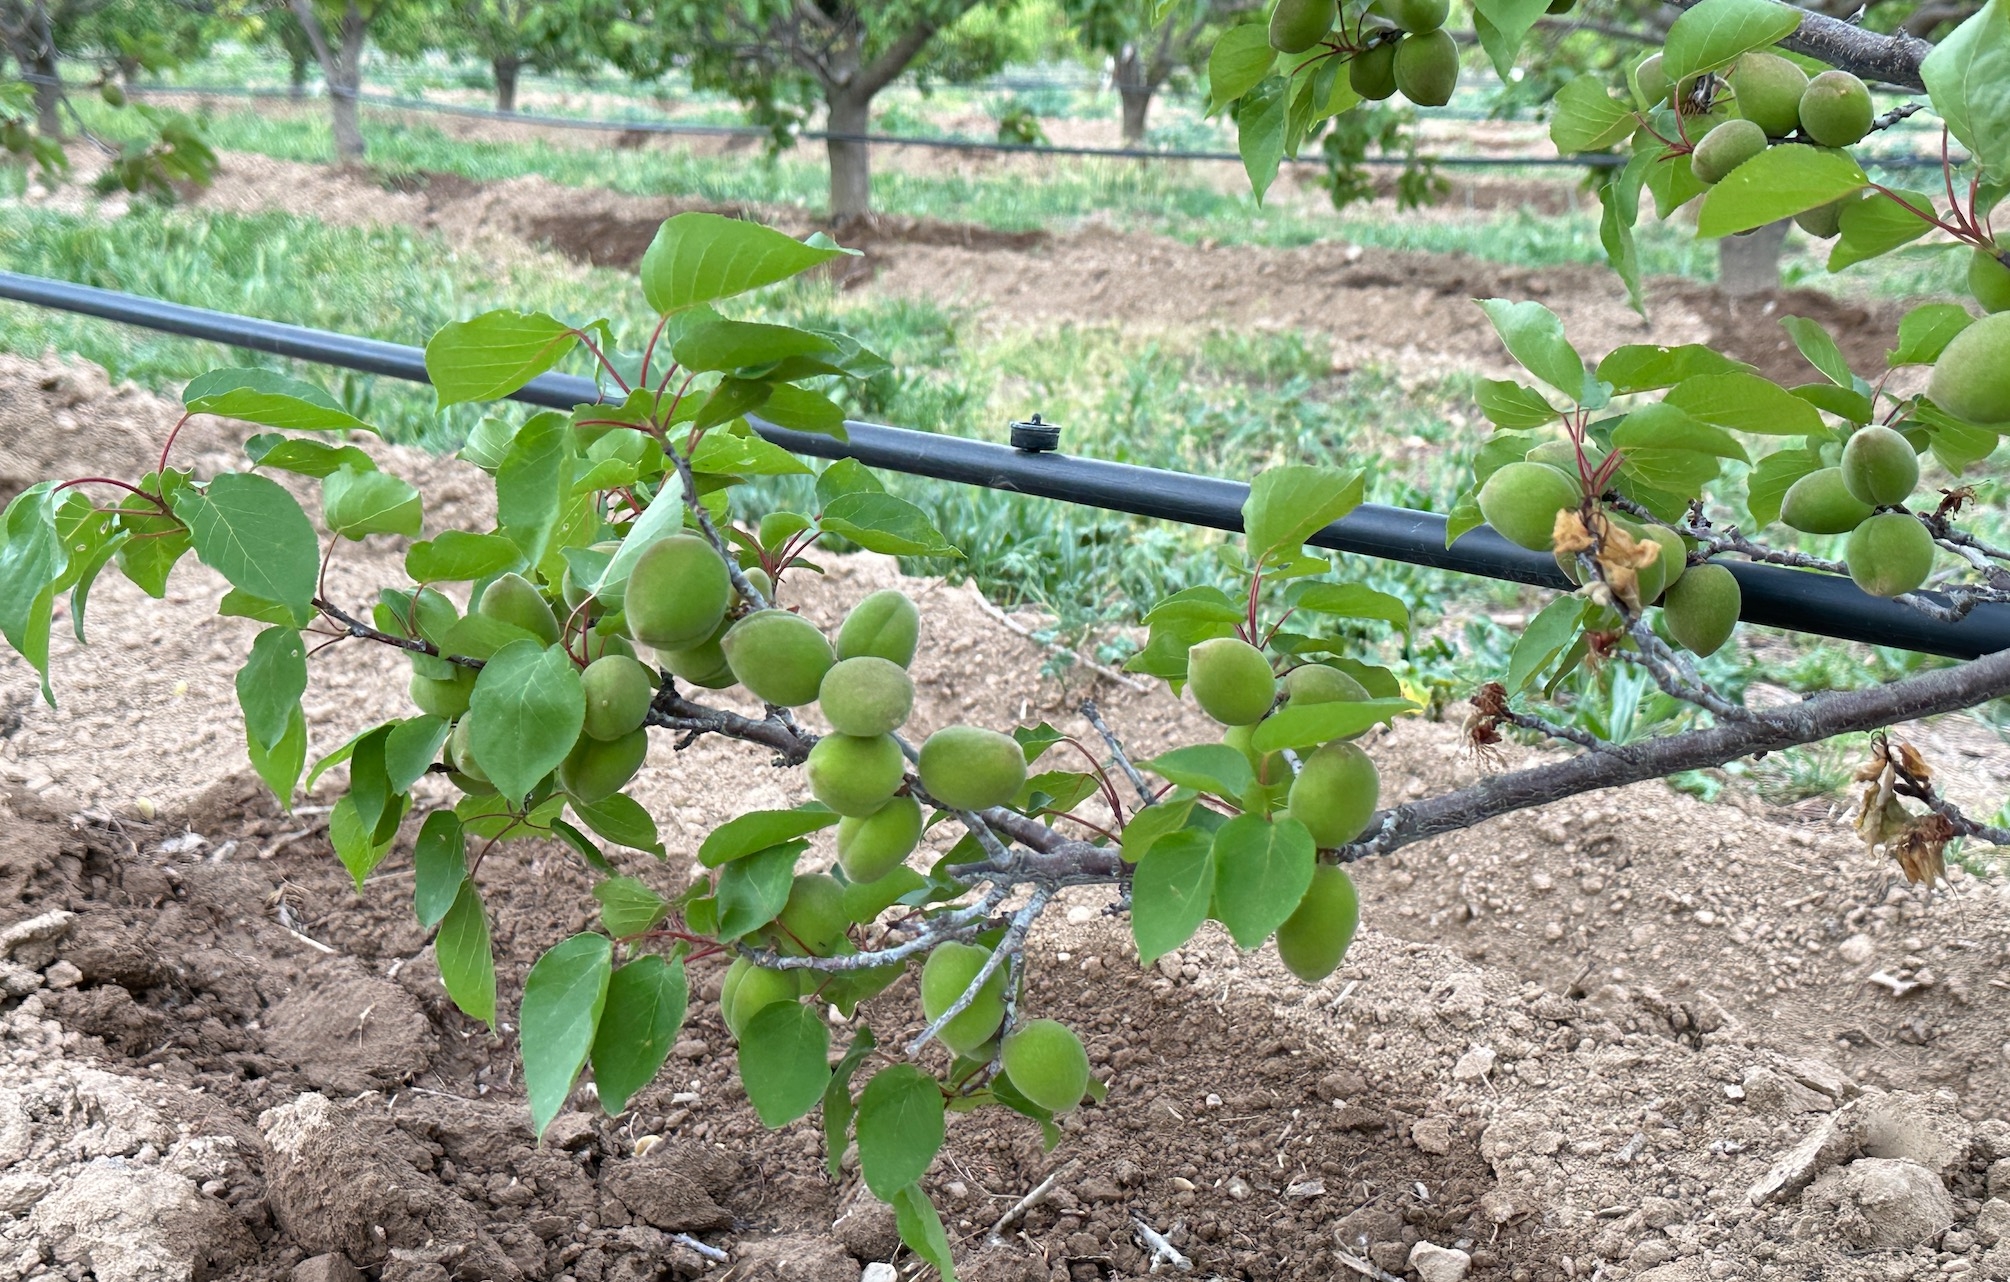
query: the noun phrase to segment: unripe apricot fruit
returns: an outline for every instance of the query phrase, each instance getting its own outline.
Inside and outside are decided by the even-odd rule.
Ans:
[[[622,608],[630,635],[639,642],[667,650],[684,649],[704,641],[716,631],[734,596],[727,564],[705,539],[681,534],[660,540],[648,547],[636,561],[625,588]]]
[[[1343,867],[1322,863],[1315,866],[1313,881],[1295,911],[1276,932],[1275,940],[1280,959],[1294,975],[1307,984],[1319,982],[1337,968],[1353,938],[1359,923],[1359,903],[1357,890]]]
[[[799,944],[813,954],[823,955],[842,935],[850,922],[844,911],[844,888],[827,873],[804,873],[794,878],[789,896],[776,921],[785,933],[784,943]]]
[[[1861,502],[1875,506],[1889,506],[1901,503],[1916,489],[1919,477],[1918,455],[1904,436],[1889,427],[1872,425],[1860,428],[1851,435],[1844,447],[1840,470],[1843,482],[1850,494]]]
[[[1819,239],[1833,238],[1840,233],[1840,217],[1844,206],[1854,198],[1845,197],[1802,212],[1794,217],[1795,224],[1809,235]]]
[[[1403,38],[1397,49],[1395,72],[1397,86],[1408,100],[1419,106],[1442,106],[1449,102],[1456,88],[1459,72],[1459,59],[1457,45],[1449,33],[1440,29]]]
[[[694,646],[683,649],[657,648],[654,652],[659,663],[674,676],[695,685],[712,689],[725,689],[737,683],[721,645],[727,625],[723,625],[710,637]]]
[[[1764,151],[1767,145],[1766,132],[1761,126],[1747,119],[1729,119],[1713,128],[1696,146],[1691,156],[1692,172],[1698,181],[1708,184],[1718,183],[1733,170]]]
[[[1187,678],[1197,703],[1211,718],[1225,725],[1250,725],[1268,714],[1276,696],[1276,681],[1269,660],[1254,646],[1234,636],[1205,640],[1193,646],[1188,653]]]
[[[924,965],[920,980],[920,994],[925,1018],[932,1023],[959,1000],[991,956],[989,950],[973,944],[950,942],[936,946]],[[1006,968],[1001,965],[995,970],[966,1009],[945,1024],[938,1035],[945,1045],[962,1056],[972,1053],[992,1038],[1003,1021]]]
[[[803,617],[776,608],[752,612],[732,625],[721,639],[721,647],[734,677],[751,692],[769,704],[782,707],[804,706],[816,700],[823,678],[835,661],[829,642],[815,625]]]
[[[540,592],[520,574],[507,573],[494,580],[484,592],[478,610],[485,616],[517,627],[537,637],[547,646],[559,640],[560,630],[556,616]]]
[[[1337,15],[1337,8],[1333,0],[1278,0],[1270,19],[1268,33],[1269,42],[1274,49],[1287,54],[1298,54],[1310,49],[1322,39],[1332,27]]]
[[[1364,99],[1372,101],[1386,100],[1396,92],[1395,66],[1398,44],[1393,40],[1384,40],[1352,56],[1348,65],[1349,83],[1354,92]]]
[[[722,1017],[730,1032],[738,1039],[747,1023],[764,1008],[779,1002],[794,1002],[801,997],[802,981],[798,972],[768,969],[749,964],[736,984],[728,976],[729,989],[722,985],[721,1001]],[[735,965],[745,962],[743,958],[737,960]]]
[[[1288,783],[1293,778],[1289,764],[1280,750],[1261,755],[1254,750],[1253,739],[1256,725],[1228,726],[1221,741],[1240,752],[1249,762],[1259,784],[1269,787]]]
[[[869,656],[885,659],[904,668],[910,665],[917,649],[920,623],[918,609],[910,598],[896,589],[883,589],[867,595],[849,612],[838,631],[835,652],[840,660]]]
[[[1314,663],[1294,668],[1283,677],[1281,684],[1290,705],[1307,705],[1334,702],[1356,702],[1369,700],[1370,696],[1365,687],[1349,674],[1324,664]],[[1366,729],[1344,738],[1355,739],[1366,733]]]
[[[905,724],[912,709],[914,685],[904,669],[892,661],[869,655],[838,661],[822,678],[818,700],[819,708],[834,730],[841,734],[863,736],[887,734]]]
[[[618,739],[640,728],[643,724],[655,692],[649,669],[637,660],[619,655],[608,655],[589,664],[580,675],[586,701],[584,731],[591,738],[606,741]]]
[[[920,749],[917,771],[922,787],[938,802],[953,810],[981,810],[1011,802],[1025,782],[1025,752],[1011,736],[972,726],[956,724],[931,734]]]
[[[1361,835],[1379,801],[1379,774],[1373,762],[1363,750],[1350,743],[1334,742],[1322,746],[1305,759],[1290,791],[1287,807],[1289,814],[1307,827],[1319,848],[1339,848]]]
[[[456,666],[454,678],[441,680],[414,673],[407,689],[414,704],[426,715],[452,720],[461,716],[467,711],[476,673],[472,670]]]
[[[1888,512],[1871,516],[1851,532],[1845,546],[1845,556],[1853,581],[1870,596],[1893,598],[1921,587],[1931,571],[1935,549],[1931,535],[1917,518],[1906,513]]]
[[[1657,52],[1649,55],[1636,66],[1632,74],[1633,86],[1641,105],[1650,108],[1667,105],[1674,84],[1663,70],[1663,55]]]
[[[1777,55],[1755,51],[1743,55],[1729,77],[1741,116],[1760,127],[1767,136],[1778,138],[1791,134],[1799,123],[1799,103],[1809,83],[1807,75],[1793,61]]]
[[[1972,254],[1967,273],[1967,282],[1970,293],[1987,313],[2010,312],[2010,267],[1988,250],[1977,248]]]
[[[1810,81],[1798,104],[1798,116],[1802,130],[1817,144],[1827,147],[1847,147],[1859,141],[1870,131],[1874,113],[1868,89],[1860,79],[1847,71],[1829,70],[1819,74]]]
[[[1577,478],[1547,464],[1523,461],[1508,464],[1493,473],[1481,488],[1477,503],[1488,524],[1511,542],[1528,550],[1551,551],[1554,545],[1555,518],[1559,511],[1577,508],[1582,498],[1582,486]]]
[[[1658,524],[1644,526],[1644,536],[1661,545],[1661,553],[1654,564],[1659,577],[1660,589],[1651,598],[1643,591],[1642,600],[1649,603],[1674,585],[1686,572],[1688,549],[1681,536],[1674,530]]]
[[[1077,1107],[1087,1090],[1091,1067],[1080,1039],[1065,1025],[1051,1019],[1036,1019],[1023,1024],[1007,1035],[1002,1044],[1002,1066],[1014,1086],[1033,1103],[1057,1115]]]
[[[637,729],[617,739],[605,742],[583,734],[557,770],[559,785],[570,797],[590,805],[603,800],[621,790],[638,772],[646,759],[649,735],[645,729]]]
[[[1815,470],[1801,477],[1790,486],[1782,501],[1781,518],[1790,528],[1809,534],[1840,534],[1853,530],[1873,513],[1872,506],[1853,495],[1846,484],[1840,466]]]
[[[863,817],[874,813],[888,802],[903,781],[905,761],[897,742],[888,734],[865,737],[834,734],[820,738],[810,751],[804,765],[809,785],[815,798],[841,816]]]
[[[838,824],[836,840],[839,863],[851,880],[860,883],[877,881],[902,863],[917,848],[924,829],[924,814],[918,801],[911,796],[898,795],[867,817],[843,817]]]
[[[2010,310],[1985,316],[1957,334],[1934,364],[1927,391],[1934,403],[1959,418],[1979,424],[2010,423]]]
[[[472,755],[469,722],[464,719],[456,723],[450,736],[448,745],[451,757],[458,773],[480,784],[490,783],[489,777]]]
[[[1700,656],[1712,654],[1729,639],[1738,620],[1742,605],[1740,588],[1734,575],[1724,566],[1705,564],[1693,568],[1667,590],[1663,602],[1664,618],[1669,632],[1683,647]]]
[[[1388,12],[1397,25],[1412,34],[1428,33],[1443,27],[1449,15],[1449,0],[1388,0]]]

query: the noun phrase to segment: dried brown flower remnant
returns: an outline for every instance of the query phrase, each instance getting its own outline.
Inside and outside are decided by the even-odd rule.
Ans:
[[[1902,804],[1901,796],[1933,803],[1932,771],[1912,745],[1880,733],[1872,737],[1872,756],[1853,776],[1866,785],[1857,814],[1856,829],[1871,850],[1883,845],[1911,883],[1930,884],[1945,877],[1944,850],[1956,833],[1951,821],[1935,811],[1915,815]]]
[[[1594,511],[1589,521],[1578,511],[1564,510],[1557,514],[1553,535],[1556,550],[1560,555],[1571,556],[1587,551],[1592,552],[1598,566],[1599,576],[1615,596],[1624,603],[1629,614],[1637,614],[1642,607],[1639,589],[1639,572],[1655,563],[1661,553],[1661,545],[1653,539],[1637,539],[1602,511]]]

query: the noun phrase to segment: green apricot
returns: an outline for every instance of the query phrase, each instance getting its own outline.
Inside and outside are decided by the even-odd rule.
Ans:
[[[700,643],[716,631],[734,596],[727,564],[705,539],[679,534],[654,543],[637,559],[626,585],[622,607],[630,635],[639,642],[663,649],[678,650]]]
[[[1667,590],[1663,602],[1663,617],[1669,632],[1683,647],[1700,656],[1712,654],[1729,639],[1737,623],[1741,609],[1741,592],[1735,577],[1726,567],[1707,563],[1693,568]]]
[[[802,982],[798,972],[768,969],[750,965],[735,986],[729,1003],[722,986],[722,1016],[733,1036],[737,1039],[754,1016],[767,1007],[776,1003],[797,1001],[801,996]]]
[[[803,873],[794,878],[789,896],[777,919],[787,941],[800,945],[815,955],[825,955],[844,933],[850,922],[844,908],[844,888],[827,873]]]
[[[1276,679],[1269,660],[1254,646],[1236,637],[1220,637],[1199,642],[1188,651],[1187,679],[1197,703],[1211,718],[1225,725],[1250,725],[1262,719],[1270,710],[1276,698]]]
[[[659,663],[674,676],[692,684],[711,689],[724,689],[736,684],[721,643],[730,623],[722,619],[720,625],[710,637],[694,646],[682,649],[656,649],[654,653]]]
[[[809,785],[815,798],[841,816],[863,817],[872,814],[887,803],[903,782],[905,759],[892,735],[883,734],[867,737],[833,734],[820,738],[810,751],[804,765]]]
[[[838,824],[836,842],[839,862],[849,879],[859,883],[877,881],[903,862],[917,847],[924,830],[925,817],[920,803],[911,796],[898,795],[868,817],[843,817]]]
[[[1002,1066],[1011,1082],[1029,1101],[1054,1114],[1066,1113],[1079,1105],[1088,1088],[1090,1066],[1086,1051],[1078,1036],[1058,1021],[1043,1018],[1026,1022],[1007,1035],[1002,1044]]]
[[[1926,392],[1936,405],[1959,418],[1978,424],[2010,423],[2010,310],[1985,316],[1957,334],[1934,364]]]
[[[1840,231],[1840,218],[1844,207],[1855,197],[1844,197],[1795,215],[1794,221],[1804,232],[1818,239],[1828,239],[1837,236]]]
[[[798,707],[816,701],[823,678],[835,662],[830,644],[819,629],[803,616],[772,608],[753,612],[733,624],[720,640],[721,647],[734,677],[758,698],[778,707]]]
[[[535,586],[518,573],[507,573],[494,580],[482,595],[478,613],[532,633],[548,645],[556,643],[560,635],[559,623],[549,604]]]
[[[836,662],[822,678],[818,699],[819,708],[834,730],[841,734],[863,736],[887,734],[904,724],[913,710],[914,684],[904,669],[890,660],[868,655]]]
[[[1766,132],[1761,126],[1747,119],[1737,118],[1724,121],[1715,127],[1696,145],[1691,157],[1692,172],[1699,182],[1714,185],[1739,166],[1763,152],[1767,146]]]
[[[1889,511],[1871,516],[1850,533],[1845,545],[1845,556],[1853,581],[1870,596],[1893,598],[1916,589],[1926,581],[1934,561],[1935,543],[1923,524],[1913,515]]]
[[[1222,743],[1239,751],[1250,764],[1259,785],[1276,793],[1275,800],[1280,802],[1293,777],[1289,764],[1280,750],[1259,755],[1253,747],[1254,725],[1228,727],[1223,734]]]
[[[1687,546],[1680,535],[1670,528],[1656,524],[1646,526],[1644,530],[1645,536],[1661,545],[1662,551],[1656,562],[1661,578],[1661,591],[1654,595],[1659,596],[1683,576],[1687,568]],[[1651,602],[1652,598],[1646,596],[1643,591],[1643,602]]]
[[[1269,42],[1274,49],[1287,54],[1303,53],[1323,39],[1332,27],[1337,15],[1335,0],[1278,0],[1271,14],[1268,31]]]
[[[1398,44],[1396,40],[1385,40],[1355,54],[1348,63],[1349,84],[1355,93],[1364,99],[1372,101],[1386,100],[1396,93],[1395,66]]]
[[[1635,95],[1640,105],[1649,109],[1667,105],[1674,87],[1673,82],[1663,70],[1663,55],[1657,52],[1649,55],[1636,65],[1631,75]]]
[[[469,722],[464,719],[455,724],[448,743],[449,753],[458,773],[480,784],[490,783],[488,775],[479,765],[472,754]]]
[[[1276,932],[1275,941],[1279,957],[1295,976],[1307,984],[1318,983],[1337,968],[1353,938],[1359,923],[1359,899],[1354,883],[1343,867],[1322,863],[1315,866],[1313,882],[1293,913]]]
[[[1425,34],[1443,27],[1449,15],[1449,0],[1389,0],[1389,13],[1394,22],[1405,31],[1414,34]]]
[[[1799,103],[1809,83],[1806,73],[1789,59],[1768,53],[1754,51],[1742,56],[1729,78],[1742,117],[1760,127],[1767,136],[1776,138],[1790,135],[1799,124]]]
[[[1987,313],[2010,312],[2010,268],[1996,254],[1978,247],[1971,256],[1967,273],[1967,282],[1970,293]]]
[[[959,1000],[992,955],[989,950],[973,944],[951,942],[938,945],[929,955],[920,977],[920,994],[925,1018],[932,1023]],[[997,967],[967,1008],[944,1025],[939,1034],[944,1044],[959,1054],[969,1054],[991,1039],[1003,1021],[1006,966]]]
[[[1283,677],[1281,684],[1289,704],[1304,705],[1334,702],[1355,702],[1368,700],[1371,696],[1364,686],[1349,674],[1324,664],[1314,663],[1294,668]],[[1355,739],[1366,733],[1366,729],[1344,738]]]
[[[605,742],[583,734],[557,769],[559,786],[574,799],[590,805],[603,800],[621,790],[638,772],[645,761],[648,749],[648,731],[639,728],[617,739]]]
[[[1395,77],[1398,88],[1411,103],[1421,106],[1442,106],[1449,102],[1456,88],[1459,74],[1459,57],[1456,43],[1448,32],[1439,29],[1422,34],[1406,36],[1399,44],[1395,64]]]
[[[1904,436],[1889,427],[1873,425],[1860,428],[1851,435],[1844,447],[1840,471],[1845,487],[1859,501],[1875,506],[1892,506],[1903,502],[1917,487],[1920,472],[1917,454]]]
[[[604,631],[598,625],[585,633],[583,639],[584,655],[589,663],[611,655],[617,655],[633,659],[638,657],[632,643],[625,637],[616,632]]]
[[[918,646],[919,630],[919,612],[913,601],[897,589],[881,589],[866,596],[849,612],[839,629],[836,642],[836,655],[840,660],[871,656],[888,660],[904,668],[910,665]]]
[[[581,582],[575,575],[572,566],[568,564],[561,582],[561,598],[569,611],[578,611],[592,598],[596,607],[596,614],[622,610],[625,585],[596,596],[589,592],[589,584]],[[593,544],[591,550],[606,553],[611,557],[620,547],[620,542],[610,540]]]
[[[580,674],[586,701],[584,731],[592,738],[605,741],[619,739],[642,726],[656,691],[649,669],[636,659],[610,654],[591,663]]]
[[[444,680],[432,678],[416,673],[412,676],[408,691],[413,703],[426,715],[452,720],[467,712],[476,674],[473,670],[456,666],[454,678]]]
[[[1870,130],[1875,115],[1869,93],[1863,81],[1847,71],[1828,70],[1810,80],[1800,99],[1797,113],[1802,130],[1817,144],[1827,147],[1847,147],[1861,140]]]
[[[1488,524],[1511,542],[1528,550],[1549,551],[1554,548],[1554,529],[1557,512],[1576,509],[1584,496],[1579,478],[1546,464],[1523,461],[1508,464],[1492,474],[1481,488],[1477,503]]]
[[[1018,742],[1007,735],[969,725],[952,725],[930,734],[920,750],[917,772],[925,792],[945,807],[961,810],[981,810],[1011,802],[1025,782],[1025,754]]]
[[[1784,494],[1780,519],[1791,528],[1808,534],[1841,534],[1853,530],[1872,514],[1873,507],[1853,495],[1846,484],[1840,467],[1829,467],[1811,472],[1796,480]]]
[[[1305,759],[1289,793],[1288,812],[1307,827],[1319,848],[1339,847],[1357,838],[1365,828],[1379,801],[1379,773],[1368,755],[1352,743],[1333,742],[1322,746]]]
[[[746,974],[754,968],[752,962],[743,957],[736,957],[729,966],[721,982],[719,1001],[722,1021],[730,1023],[727,1014],[731,1009],[739,987],[744,980]]]

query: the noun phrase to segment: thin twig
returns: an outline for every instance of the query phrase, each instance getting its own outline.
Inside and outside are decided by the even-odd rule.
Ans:
[[[1149,693],[1150,687],[1116,670],[1089,659],[1071,648],[1040,639],[1029,629],[1020,624],[987,599],[972,584],[971,595],[982,611],[1014,633],[1110,681],[1138,693]]]
[[[865,970],[904,962],[946,941],[974,936],[986,927],[988,917],[1008,893],[1009,887],[994,887],[975,903],[932,918],[914,939],[886,949],[827,957],[787,955],[742,945],[737,948],[738,954],[760,968],[777,970],[805,969],[832,973]]]
[[[725,1251],[707,1244],[685,1233],[673,1232],[668,1235],[672,1241],[684,1246],[708,1260],[720,1263],[727,1262],[730,1258],[729,1254]]]
[[[989,1229],[988,1237],[995,1240],[1000,1237],[1005,1227],[1045,1198],[1062,1178],[1078,1167],[1078,1159],[1071,1159],[1048,1176],[997,1219]]]
[[[1015,913],[1006,932],[962,994],[905,1047],[908,1057],[916,1057],[947,1023],[968,1009],[986,984],[1004,962],[1021,948],[1033,923],[1048,904],[1052,892],[1043,886],[1033,890],[1026,904]]]
[[[1156,799],[1149,785],[1139,770],[1129,758],[1120,740],[1103,719],[1094,700],[1084,699],[1079,706],[1080,713],[1099,733],[1109,748],[1117,765],[1128,778],[1145,807],[1154,804]]]
[[[1614,745],[1589,732],[1551,721],[1536,714],[1516,711],[1509,709],[1502,712],[1500,718],[1514,725],[1543,735],[1550,738],[1567,741],[1594,751],[1610,750]]]
[[[1179,1271],[1190,1271],[1193,1267],[1193,1262],[1174,1247],[1166,1237],[1158,1232],[1145,1220],[1133,1214],[1132,1218],[1137,1234],[1153,1253],[1149,1272],[1157,1273],[1161,1264],[1168,1264]]]

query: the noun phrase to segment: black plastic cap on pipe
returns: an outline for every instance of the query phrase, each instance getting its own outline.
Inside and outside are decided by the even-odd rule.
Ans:
[[[789,430],[749,417],[763,437],[792,452],[829,459],[853,458],[866,466],[1239,533],[1245,483],[1048,452],[1032,453],[997,444],[865,423],[847,423],[849,441]],[[1864,593],[1844,577],[1727,559],[1743,593],[1742,620],[1759,625],[1963,659],[2010,649],[2010,605],[1985,604],[1952,625]],[[0,272],[0,297],[219,343],[421,383],[428,382],[422,349],[219,312],[10,272]],[[1444,516],[1366,503],[1311,538],[1315,547],[1557,589],[1570,587],[1549,555],[1519,548],[1483,526],[1446,547]],[[600,399],[600,388],[584,377],[547,374],[525,386],[510,399],[560,410]]]

